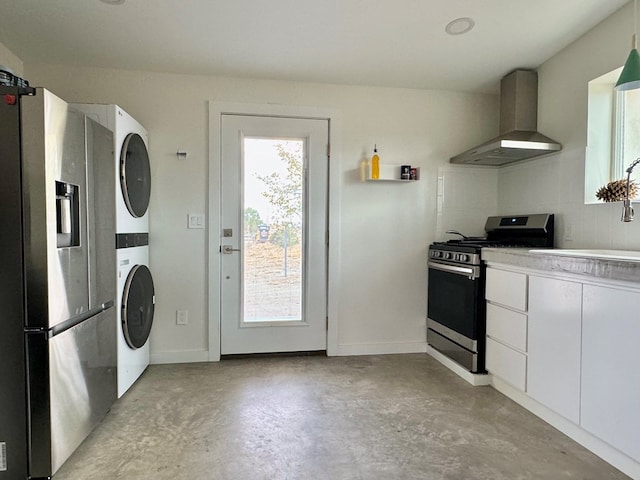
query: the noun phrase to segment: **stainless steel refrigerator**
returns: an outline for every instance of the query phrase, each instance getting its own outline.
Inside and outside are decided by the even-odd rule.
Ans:
[[[69,108],[65,102],[50,92],[40,88],[0,86],[0,272],[0,480],[51,477],[105,415],[116,398],[117,386],[116,314],[114,304],[116,292],[115,201],[113,141],[112,132]]]

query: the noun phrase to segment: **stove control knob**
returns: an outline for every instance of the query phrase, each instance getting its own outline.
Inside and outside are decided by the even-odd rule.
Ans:
[[[465,254],[460,254],[458,260],[462,262],[468,262],[469,260],[469,256]]]
[[[447,252],[443,254],[443,258],[446,259],[450,259],[452,258],[452,254],[449,252]]]

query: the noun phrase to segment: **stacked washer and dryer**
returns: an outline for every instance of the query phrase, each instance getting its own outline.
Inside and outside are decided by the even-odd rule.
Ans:
[[[149,266],[149,205],[151,185],[151,178],[148,151],[148,132],[133,118],[117,105],[85,104],[73,104],[75,108],[114,132],[114,152],[116,168],[116,234],[118,293],[118,372],[117,376],[118,398],[122,397],[150,364],[149,337],[153,321],[155,298],[153,281]]]

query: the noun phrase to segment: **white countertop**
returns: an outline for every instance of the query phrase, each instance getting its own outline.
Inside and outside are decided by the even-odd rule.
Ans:
[[[488,263],[497,263],[510,265],[523,268],[584,276],[601,279],[640,283],[640,261],[629,260],[622,255],[617,256],[608,251],[611,254],[599,256],[594,254],[595,250],[585,250],[586,254],[581,256],[580,250],[567,250],[566,255],[560,250],[551,250],[547,253],[540,249],[531,250],[524,248],[482,248],[481,258]]]

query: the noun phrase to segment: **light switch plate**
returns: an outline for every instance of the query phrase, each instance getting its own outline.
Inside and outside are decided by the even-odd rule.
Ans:
[[[188,213],[188,229],[205,229],[205,215],[200,213]]]

